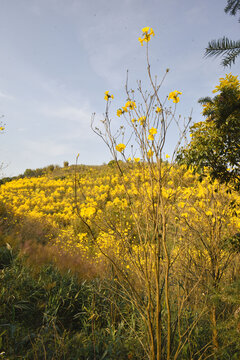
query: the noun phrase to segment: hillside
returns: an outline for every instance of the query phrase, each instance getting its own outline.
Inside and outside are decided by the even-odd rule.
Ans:
[[[151,274],[155,265],[153,259],[156,253],[155,231],[151,224],[157,205],[150,202],[158,197],[158,184],[145,166],[145,164],[122,164],[122,174],[114,166],[88,167],[79,167],[75,173],[74,167],[58,169],[37,177],[23,177],[6,182],[0,186],[1,220],[0,224],[1,268],[5,268],[1,276],[4,285],[12,266],[24,256],[24,266],[40,274],[42,267],[52,264],[65,275],[66,271],[77,277],[80,284],[86,280],[90,283],[98,278],[103,285],[107,280],[113,291],[114,301],[117,308],[122,297],[128,302],[121,304],[123,312],[129,301],[133,306],[136,300],[127,287],[135,285],[137,294],[144,294],[145,282],[143,275],[147,270],[149,281],[154,281]],[[195,319],[190,328],[193,332],[192,339],[197,342],[194,346],[196,353],[211,336],[211,324],[208,320],[214,303],[215,321],[219,323],[218,340],[225,348],[230,340],[225,330],[230,326],[232,336],[237,336],[238,318],[233,316],[238,307],[234,294],[239,272],[239,243],[240,221],[239,194],[216,182],[211,183],[208,177],[199,182],[197,176],[183,166],[171,166],[166,162],[162,170],[164,182],[162,193],[166,218],[166,231],[168,258],[162,257],[161,265],[163,273],[169,259],[169,289],[173,317],[177,316],[176,299],[182,291],[180,304],[186,310],[181,314],[183,330],[191,318]],[[141,329],[143,325],[139,317],[132,337],[143,336]],[[208,328],[206,336],[200,331],[199,326]],[[28,325],[23,325],[20,320],[19,327],[25,326],[24,334],[29,330]],[[11,341],[4,334],[3,343]],[[141,308],[136,308],[132,314],[141,312]],[[74,331],[79,331],[83,325],[79,325]],[[128,320],[123,327],[127,332]],[[99,322],[100,328],[106,326]],[[115,327],[120,325],[114,320]],[[118,293],[113,289],[117,285]],[[66,316],[76,316],[77,309],[74,314]],[[9,304],[10,299],[3,300]]]

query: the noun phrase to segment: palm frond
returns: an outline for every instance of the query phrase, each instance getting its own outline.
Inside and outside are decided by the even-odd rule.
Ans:
[[[212,105],[213,101],[211,97],[203,97],[199,99],[198,102],[200,104],[204,104],[211,103]]]
[[[230,66],[235,63],[235,58],[239,55],[240,49],[240,40],[237,41],[231,40],[225,37],[222,38],[217,40],[212,40],[212,41],[208,43],[208,47],[205,50],[205,52],[204,56],[207,57],[215,56],[216,57],[221,56],[225,56],[225,57],[221,63],[225,66]]]
[[[238,10],[239,12],[240,10],[240,0],[228,0],[227,6],[226,6],[224,10],[227,13],[231,13],[229,14],[235,16]],[[240,22],[240,17],[239,20]]]
[[[221,63],[224,67],[230,66],[231,68],[231,65],[235,63],[236,58],[240,53],[240,48],[229,52],[224,58]]]

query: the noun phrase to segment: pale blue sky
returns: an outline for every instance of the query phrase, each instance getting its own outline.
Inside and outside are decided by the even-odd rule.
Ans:
[[[204,59],[203,54],[209,40],[220,38],[224,35],[237,40],[239,32],[239,25],[237,18],[223,13],[227,0],[143,0],[0,0],[0,114],[4,115],[6,130],[0,137],[0,162],[4,162],[4,176],[12,176],[23,172],[27,168],[35,168],[53,164],[62,165],[65,160],[73,164],[76,154],[80,153],[79,162],[85,164],[101,164],[109,161],[111,157],[105,145],[90,129],[91,114],[96,111],[98,120],[105,109],[104,93],[106,89],[114,94],[116,106],[122,106],[125,100],[124,86],[127,68],[129,72],[129,80],[131,87],[136,88],[136,80],[145,78],[146,71],[145,50],[138,41],[143,26],[152,26],[156,35],[149,44],[152,62],[152,72],[161,78],[166,68],[171,68],[161,92],[163,97],[175,89],[183,92],[177,111],[187,118],[193,108],[193,121],[199,121],[201,109],[197,102],[200,97],[210,95],[219,78],[231,71],[235,76],[239,74],[240,58],[231,69],[222,69],[219,59]],[[170,153],[176,139],[173,135],[166,151]],[[120,119],[114,116],[116,123]]]

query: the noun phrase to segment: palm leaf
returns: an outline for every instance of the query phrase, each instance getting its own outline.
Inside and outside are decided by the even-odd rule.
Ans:
[[[231,13],[229,14],[235,16],[238,10],[239,12],[240,10],[240,0],[228,0],[227,6],[226,6],[224,10],[227,13]],[[239,20],[240,22],[240,19]]]
[[[222,64],[225,67],[230,66],[235,63],[236,56],[237,57],[240,53],[240,48],[235,50],[234,50],[228,53],[227,56],[223,59]]]
[[[240,51],[240,40],[236,41],[230,40],[228,38],[224,37],[223,38],[216,40],[212,40],[212,41],[208,43],[208,46],[205,51],[205,57],[215,56],[216,57],[221,56],[225,56],[225,57],[221,63],[225,66],[230,66],[235,63],[235,58],[239,55]]]
[[[212,105],[213,101],[212,98],[207,96],[208,97],[203,97],[198,100],[198,103],[203,104],[211,103]]]

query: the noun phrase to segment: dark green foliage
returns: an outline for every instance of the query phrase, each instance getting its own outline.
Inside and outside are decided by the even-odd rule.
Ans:
[[[8,246],[1,246],[0,249],[0,270],[10,265],[12,261],[12,254],[11,250],[6,247]]]
[[[23,177],[33,177],[35,175],[34,170],[30,169],[26,169],[23,175],[25,176]]]
[[[238,80],[230,74],[225,77],[218,88],[219,94],[212,99],[208,97],[204,98],[199,101],[203,106],[203,114],[207,120],[194,124],[191,129],[192,140],[186,148],[182,149],[178,156],[180,162],[185,163],[189,166],[194,166],[196,171],[203,175],[207,167],[212,179],[218,179],[221,183],[231,184],[238,191],[240,187],[240,105],[239,101],[240,93],[240,88]]]
[[[18,257],[12,262],[11,266],[5,268],[0,274],[0,321],[1,351],[5,352],[7,359],[43,359],[45,354],[47,359],[127,359],[129,354],[139,354],[139,359],[143,357],[142,349],[137,340],[134,332],[128,328],[121,318],[119,308],[129,319],[129,310],[127,305],[119,299],[117,304],[115,299],[107,289],[103,282],[97,280],[79,282],[70,272],[62,274],[52,266],[43,266],[37,274],[24,264],[24,260]],[[131,312],[131,318],[135,313]]]
[[[80,281],[69,272],[63,274],[52,266],[44,266],[37,272],[25,265],[24,259],[15,256],[11,264],[0,273],[0,352],[5,352],[6,359],[10,360],[21,359],[47,359],[86,360],[103,359],[114,360],[137,359],[147,359],[137,337],[144,339],[144,327],[135,308],[116,293],[117,285],[110,280],[95,279],[90,281]],[[208,300],[209,304],[214,303],[217,309],[218,325],[218,338],[219,344],[218,359],[238,359],[240,352],[238,337],[238,329],[240,323],[239,282],[237,278],[233,283],[218,291],[214,291],[212,296]],[[181,360],[198,359],[212,356],[212,348],[206,346],[211,338],[211,327],[208,311],[205,311],[184,347],[181,356]],[[186,306],[181,321],[182,333],[195,320],[196,312],[193,306]],[[176,332],[173,347],[178,345],[178,333]]]
[[[47,171],[53,172],[54,168],[54,165],[50,165],[47,167]]]
[[[0,185],[4,184],[13,180],[17,178],[15,177],[6,177],[1,179],[0,180]]]
[[[227,239],[226,238],[226,242],[227,248],[231,251],[238,253],[240,253],[240,233],[236,233],[235,235]]]

